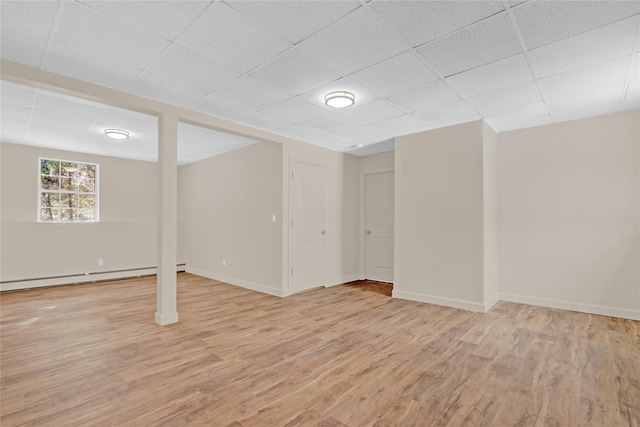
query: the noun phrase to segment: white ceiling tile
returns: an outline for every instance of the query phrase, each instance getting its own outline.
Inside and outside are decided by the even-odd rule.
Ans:
[[[482,120],[484,118],[478,114],[468,116],[460,117],[442,117],[439,121],[435,121],[429,125],[433,128],[439,128],[457,125],[474,121]]]
[[[208,146],[203,150],[199,144],[193,146],[188,143],[179,145],[178,150],[178,165],[182,166],[186,164],[227,153],[257,143],[257,141],[252,141],[250,142],[246,142],[233,145],[212,145]]]
[[[298,47],[323,63],[344,74],[349,74],[369,66],[407,50],[395,32],[381,24],[381,19],[366,8],[362,7],[298,44]]]
[[[460,123],[468,121],[479,117],[477,111],[464,100],[460,100],[454,102],[414,113],[415,116],[420,118],[433,125]]]
[[[301,94],[338,79],[340,75],[332,71],[300,51],[293,49],[286,52],[267,64],[252,72],[251,76],[283,89],[289,93],[295,95]]]
[[[244,116],[239,117],[236,119],[238,122],[246,124],[252,127],[265,130],[271,130],[281,128],[293,124],[293,121],[288,120],[265,113],[260,111]]]
[[[340,131],[334,132],[334,134],[346,140],[356,143],[370,143],[388,139],[393,137],[393,135],[389,133],[379,129],[368,126],[359,126],[346,129]]]
[[[233,100],[216,94],[217,95],[209,95],[194,102],[186,106],[186,108],[214,116],[229,119],[233,119],[253,112],[258,109]]]
[[[54,22],[60,1],[0,1],[0,27],[2,30],[2,36],[5,37],[5,29],[10,28],[14,28],[29,33],[48,38],[53,27]]]
[[[3,101],[0,113],[0,117],[1,123],[3,127],[12,127],[12,121],[25,122],[29,120],[31,109],[27,107],[12,106],[6,106]]]
[[[631,54],[640,21],[640,17],[636,16],[566,39],[528,51],[529,58],[538,78],[545,77],[596,63],[607,59],[611,59],[625,55]]]
[[[420,132],[431,129],[432,126],[417,118],[408,114],[402,116],[396,117],[372,124],[373,126],[397,136]]]
[[[513,13],[527,49],[531,49],[588,31],[621,19],[640,13],[640,2],[634,1],[529,1],[513,9]]]
[[[291,138],[296,139],[303,141],[310,137],[319,135],[324,132],[315,127],[308,125],[304,123],[298,123],[293,125],[284,127],[276,130],[274,132]]]
[[[417,58],[413,52],[406,52],[364,69],[349,76],[350,78],[368,88],[378,96],[383,97],[406,89],[437,80],[438,76],[425,65],[421,60]]]
[[[61,142],[56,143],[60,146],[71,144],[78,140],[87,129],[91,126],[91,122],[82,120],[75,121],[73,126],[69,126],[69,123],[65,123],[60,121],[38,122],[34,122],[32,119],[25,137],[30,139],[45,134],[49,136],[48,140],[53,144],[53,140],[59,139]]]
[[[235,101],[248,106],[253,107],[257,110],[265,107],[269,105],[275,104],[291,97],[290,95],[276,88],[249,76],[243,76],[215,93],[216,97],[221,96]]]
[[[541,102],[542,98],[539,90],[535,82],[528,82],[517,86],[513,86],[469,98],[466,100],[482,114],[487,115],[494,111],[510,110],[516,108],[521,105],[530,103]]]
[[[503,12],[464,29],[451,35],[416,49],[419,54],[423,55],[436,71],[445,77],[505,58],[522,52],[518,39],[507,14]]]
[[[340,137],[334,134],[324,134],[322,135],[318,135],[306,138],[305,142],[315,145],[323,147],[336,151],[340,151],[345,149],[353,143],[347,141]]]
[[[158,123],[157,117],[136,112],[113,107],[108,107],[106,111],[101,115],[97,122],[97,123],[101,129],[113,128],[125,130],[136,134],[140,134],[148,131],[152,129],[157,129]]]
[[[135,134],[133,139],[136,141],[136,145],[146,145],[153,148],[154,153],[152,154],[157,161],[157,157],[158,135],[157,128],[154,129],[140,134]]]
[[[431,83],[397,93],[387,98],[389,101],[403,109],[411,112],[426,109],[451,102],[461,98],[441,80]]]
[[[191,103],[202,97],[202,92],[189,86],[185,80],[173,79],[162,75],[158,75],[148,71],[144,71],[136,80],[127,86],[125,90],[129,93],[135,94],[144,97],[179,106],[183,106]]]
[[[246,17],[222,3],[214,3],[176,40],[178,44],[206,55],[242,73],[248,72],[264,62],[289,48],[290,44],[256,25]]]
[[[553,122],[560,122],[579,119],[596,116],[614,113],[619,111],[620,106],[620,102],[613,102],[608,104],[603,104],[583,105],[576,109],[572,109],[562,110],[556,109],[557,112],[551,115]]]
[[[620,111],[636,110],[640,109],[640,94],[635,94],[637,95],[626,97],[620,104]]]
[[[17,132],[26,132],[27,129],[29,129],[29,121],[16,119],[9,117],[5,117],[4,114],[0,118],[0,134],[7,134]],[[0,141],[4,141],[1,138]]]
[[[35,34],[23,31],[10,27],[2,27],[0,30],[0,51],[2,58],[8,60],[37,68],[40,66],[47,47],[48,39]],[[7,2],[0,2],[1,5]]]
[[[579,112],[584,109],[590,108],[600,105],[604,105],[621,101],[624,93],[625,82],[621,82],[614,84],[595,87],[590,87],[588,91],[582,91],[562,96],[548,98],[549,109],[552,116],[561,115],[573,114],[573,112]]]
[[[371,4],[372,8],[393,27],[414,47],[441,37],[451,33],[499,12],[505,9],[502,1],[485,1],[479,2],[455,1],[377,1]]]
[[[81,1],[86,5],[129,25],[149,32],[171,41],[184,31],[190,23],[202,13],[211,2],[207,1],[188,1],[184,0],[176,1],[115,1],[95,0],[93,1]]]
[[[232,135],[203,127],[180,122],[178,124],[178,139],[180,142],[189,141],[193,141],[214,142],[218,144],[225,140],[227,136],[232,136]]]
[[[251,18],[256,23],[279,35],[294,45],[360,6],[360,2],[352,1],[239,1],[235,0],[228,2],[230,6]]]
[[[240,74],[226,67],[218,62],[203,55],[184,48],[178,45],[173,44],[166,50],[162,54],[147,70],[152,73],[164,76],[180,84],[199,89],[202,92],[207,93],[224,85],[240,77]],[[165,90],[161,86],[158,91]]]
[[[319,117],[328,113],[327,111],[317,106],[303,100],[296,98],[292,98],[282,102],[268,107],[262,110],[266,113],[282,118],[296,122],[302,122],[310,119]]]
[[[358,124],[350,120],[340,116],[336,114],[326,114],[326,115],[306,121],[304,124],[311,127],[317,129],[321,133],[331,133],[342,130],[358,126]]]
[[[631,55],[629,62],[629,68],[628,72],[629,74],[628,79],[632,79],[640,77],[640,50]],[[640,49],[640,42],[640,38],[639,40],[638,49]],[[640,36],[640,30],[639,33]]]
[[[62,17],[55,33],[55,40],[59,42],[112,62],[136,68],[144,68],[168,46],[167,41],[139,29],[122,24],[86,6],[72,2],[65,2]]]
[[[74,119],[67,123],[73,125],[73,120],[84,120],[93,122],[98,119],[101,114],[105,111],[106,106],[88,101],[69,97],[51,92],[39,91],[36,95],[34,106],[34,112],[41,112],[52,118],[57,119],[69,118]]]
[[[26,133],[26,129],[20,129],[16,127],[8,127],[3,125],[0,129],[0,139],[2,142],[16,144],[22,144]]]
[[[542,90],[547,98],[563,96],[580,95],[590,90],[595,87],[600,87],[623,82],[626,80],[629,61],[629,55],[611,60],[544,78],[539,80]]]
[[[629,81],[625,94],[624,101],[637,102],[640,98],[640,78],[636,78]]]
[[[312,104],[332,112],[336,112],[336,109],[326,105],[324,99],[325,95],[334,91],[349,91],[355,95],[355,105],[362,105],[377,98],[373,93],[348,78],[342,78],[319,88],[313,90],[301,96],[300,98]]]
[[[456,88],[463,97],[470,97],[481,94],[531,81],[533,77],[528,64],[523,54],[519,54],[461,73],[446,78],[446,81]]]
[[[48,130],[44,129],[45,130],[31,130],[25,133],[22,144],[26,145],[57,149],[68,140],[70,136],[78,136],[74,135],[58,135],[54,134]]]
[[[157,134],[141,133],[143,134],[132,133],[128,140],[114,140],[105,136],[102,128],[98,126],[93,126],[85,132],[72,149],[74,151],[118,157],[146,161],[157,162]]]
[[[537,101],[535,102],[523,103],[514,108],[496,108],[484,116],[487,120],[504,122],[509,121],[520,121],[525,120],[529,117],[549,116],[549,111],[545,103],[541,101]]]
[[[133,67],[85,52],[58,42],[54,42],[48,51],[42,67],[45,70],[112,88],[121,90],[140,73],[143,69]]]
[[[183,165],[188,163],[217,155],[251,145],[258,142],[255,140],[184,123],[178,123],[178,164]]]
[[[385,101],[378,99],[360,106],[355,106],[337,111],[342,116],[363,124],[381,121],[381,120],[405,114],[406,113]]]
[[[30,126],[30,130],[35,129],[49,129],[52,131],[80,135],[95,122],[91,120],[81,119],[68,120],[64,115],[55,116],[48,112],[38,111],[36,110],[31,113]]]
[[[504,132],[512,130],[521,129],[551,124],[552,120],[550,116],[546,115],[547,116],[530,117],[519,119],[513,119],[489,121],[488,123],[491,128],[496,132]]]
[[[32,106],[33,98],[36,90],[30,87],[2,80],[0,80],[0,104],[3,110],[11,106],[29,108]]]

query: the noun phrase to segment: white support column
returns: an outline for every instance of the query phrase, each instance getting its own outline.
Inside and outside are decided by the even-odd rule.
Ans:
[[[158,145],[159,189],[158,231],[157,284],[157,310],[155,314],[155,322],[161,325],[165,325],[178,322],[178,316],[176,308],[177,296],[177,275],[176,271],[177,257],[176,253],[177,243],[177,115],[164,113],[158,117]]]

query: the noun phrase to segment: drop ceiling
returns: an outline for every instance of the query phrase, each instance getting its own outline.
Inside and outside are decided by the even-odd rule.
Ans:
[[[481,119],[498,132],[640,108],[640,1],[114,1],[1,1],[1,58],[183,107],[342,152],[363,155],[392,150],[395,136]],[[2,81],[1,141],[155,161],[157,154],[156,118]],[[180,123],[179,134],[179,161],[181,165],[256,142],[251,140]],[[355,93],[356,105],[339,111],[324,105],[323,95],[336,89]],[[107,127],[124,128],[133,134],[127,142],[106,141],[102,131]]]

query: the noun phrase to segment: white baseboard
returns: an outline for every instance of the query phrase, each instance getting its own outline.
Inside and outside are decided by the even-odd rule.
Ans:
[[[177,323],[178,321],[178,312],[160,314],[160,313],[156,312],[155,315],[155,321],[157,324],[162,326],[170,324]]]
[[[392,297],[396,298],[428,303],[471,311],[485,313],[485,305],[481,303],[470,301],[449,298],[429,295],[425,294],[402,291],[394,289],[392,292]]]
[[[484,304],[468,301],[411,292],[399,291],[394,289],[392,295],[395,298],[403,299],[463,309],[471,311],[487,313],[498,301],[503,301],[560,309],[586,313],[607,316],[622,318],[633,320],[640,320],[640,311],[629,310],[612,307],[580,303],[536,297],[508,294],[497,294],[492,297]]]
[[[136,268],[123,270],[103,272],[82,273],[48,278],[37,278],[21,280],[14,280],[3,283],[0,283],[0,291],[11,291],[54,286],[82,284],[101,281],[116,280],[156,274],[156,267],[145,267],[143,268]],[[176,266],[176,272],[185,271],[184,263]]]
[[[553,308],[580,312],[599,315],[622,318],[640,321],[640,310],[631,310],[612,307],[595,305],[551,299],[502,293],[498,299],[504,301]]]
[[[205,271],[205,270],[187,267],[186,272],[211,279],[223,282],[232,285],[255,291],[279,297],[287,296],[282,289],[270,287],[222,275]]]
[[[363,276],[360,274],[353,274],[355,275],[345,276],[343,277],[338,279],[334,279],[328,280],[324,287],[327,288],[335,286],[340,285],[359,280],[363,280]]]

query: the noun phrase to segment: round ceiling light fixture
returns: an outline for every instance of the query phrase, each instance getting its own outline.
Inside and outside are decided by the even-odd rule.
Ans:
[[[336,108],[345,108],[354,105],[355,101],[355,96],[353,93],[345,91],[335,91],[325,95],[325,104],[331,107]]]
[[[125,131],[126,130],[114,129],[106,129],[104,130],[105,136],[109,137],[113,139],[120,140],[128,139],[129,137],[129,132]]]

